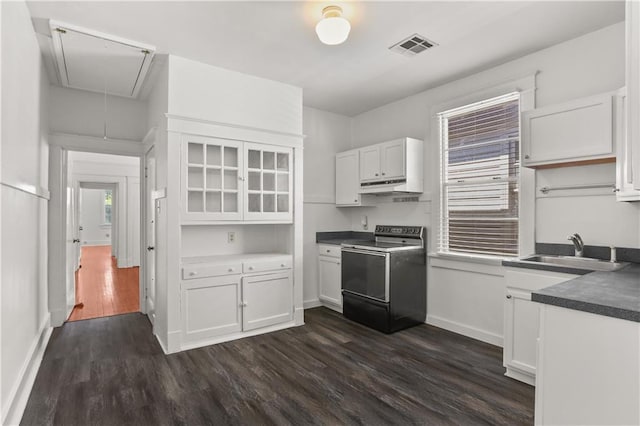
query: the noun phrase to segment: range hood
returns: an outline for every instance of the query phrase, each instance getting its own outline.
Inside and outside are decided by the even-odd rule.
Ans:
[[[367,182],[362,182],[360,185],[360,193],[365,194],[387,195],[397,193],[422,193],[422,182],[411,182],[406,178],[402,178],[400,179],[395,179]]]

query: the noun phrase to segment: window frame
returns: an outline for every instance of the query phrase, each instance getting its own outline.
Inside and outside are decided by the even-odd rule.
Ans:
[[[444,234],[448,235],[452,220],[451,211],[457,211],[452,208],[450,190],[460,188],[472,188],[484,185],[495,186],[506,185],[507,192],[510,184],[516,183],[518,201],[514,201],[512,197],[499,200],[508,203],[505,207],[477,210],[478,214],[471,216],[486,221],[491,221],[489,212],[493,210],[509,210],[513,208],[512,203],[516,204],[517,210],[514,222],[518,223],[520,219],[520,188],[521,184],[520,173],[522,166],[520,155],[522,143],[520,92],[513,91],[507,93],[467,104],[440,112],[438,116],[439,140],[439,187],[440,191],[439,228],[437,245],[438,253],[445,254],[488,257],[489,258],[514,258],[520,255],[519,243],[520,233],[516,227],[516,250],[515,254],[499,253],[473,253],[471,248],[467,251],[459,249],[451,249],[449,238],[444,238]],[[451,154],[451,148],[449,144],[449,120],[464,115],[514,101],[518,104],[517,118],[518,138],[518,158],[515,160],[518,168],[517,176],[511,178],[507,170],[507,177],[501,177],[496,181],[495,175],[491,179],[480,176],[464,177],[465,181],[452,182],[452,174],[456,172],[451,170],[452,164],[446,153]],[[479,146],[489,147],[501,142],[498,140],[492,140],[467,148],[471,150],[477,150]],[[510,166],[514,158],[510,156],[505,159]],[[509,222],[509,218],[505,217],[503,223]],[[466,150],[455,150],[462,153]],[[449,202],[445,203],[445,196]],[[496,156],[497,162],[501,160]],[[446,250],[443,244],[447,245]]]
[[[453,96],[447,101],[434,105],[430,109],[430,130],[431,140],[437,141],[433,148],[434,155],[440,155],[440,139],[439,113],[456,108],[516,91],[520,93],[520,114],[535,108],[536,78],[538,70],[520,77],[475,91],[472,86],[478,81],[461,81],[451,93],[459,93],[458,97]],[[438,158],[438,165],[434,167],[431,175],[432,189],[432,206],[431,213],[432,234],[433,238],[429,240],[429,257],[446,261],[457,261],[461,263],[446,263],[455,269],[462,268],[466,262],[472,262],[468,265],[481,264],[499,266],[504,258],[495,256],[486,256],[478,254],[464,253],[440,252],[438,245],[440,237],[440,205],[442,201],[440,197],[440,159]],[[520,196],[519,229],[518,235],[520,256],[535,253],[535,170],[524,167],[520,168]],[[481,267],[478,265],[473,268]]]
[[[103,226],[112,226],[113,222],[113,199],[114,193],[113,189],[103,189],[102,208],[102,220]],[[107,222],[107,215],[106,208],[108,205],[111,209],[110,210],[110,218]],[[107,193],[111,193],[111,204],[107,205]]]

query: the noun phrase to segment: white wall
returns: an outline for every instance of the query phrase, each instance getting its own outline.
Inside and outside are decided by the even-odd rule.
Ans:
[[[305,107],[303,111],[303,132],[306,136],[304,143],[304,161],[305,165],[304,182],[304,228],[303,232],[304,272],[304,286],[303,299],[306,307],[319,305],[318,292],[318,265],[316,241],[316,231],[338,231],[351,229],[351,214],[349,208],[335,208],[335,154],[349,149],[351,138],[351,118],[313,108]]]
[[[47,195],[48,182],[47,165],[48,157],[47,100],[49,86],[27,6],[22,2],[0,2],[1,26],[1,78],[2,102],[0,122],[2,155],[1,159],[0,214],[1,218],[0,279],[0,360],[0,422],[5,425],[19,422],[50,332],[47,290]]]
[[[140,158],[115,155],[77,152],[73,151],[69,153],[70,174],[69,180],[72,184],[76,194],[80,194],[81,183],[118,184],[115,194],[116,202],[113,214],[116,222],[111,235],[115,240],[113,254],[117,259],[118,267],[125,268],[140,265],[140,163]],[[84,238],[86,234],[83,230],[82,239],[90,244],[96,244],[106,238],[97,238],[106,232],[95,222],[94,227],[98,233],[95,240],[91,237]],[[85,226],[85,222],[81,217],[80,225]]]
[[[105,118],[107,126],[107,137],[115,139],[142,140],[147,130],[147,106],[145,101],[131,99],[115,96],[107,96],[106,114],[105,109],[104,96],[97,93],[74,89],[51,86],[50,107],[50,132],[55,133],[64,133],[103,137]]]
[[[302,89],[282,83],[232,71],[172,55],[169,60],[169,113],[177,115],[225,123],[298,135],[302,133]]]
[[[359,115],[352,119],[352,147],[359,147],[404,136],[425,140],[425,192],[420,203],[390,204],[388,198],[382,198],[376,208],[354,208],[351,214],[351,230],[361,230],[360,219],[364,213],[368,216],[370,230],[377,224],[388,223],[429,225],[429,247],[434,248],[437,214],[430,200],[438,195],[438,141],[432,137],[432,111],[434,107],[539,71],[536,78],[536,106],[540,107],[617,89],[624,85],[624,24],[620,23],[526,56],[463,79],[446,84]],[[432,259],[428,271],[428,322],[496,344],[502,344],[502,299],[504,295],[503,270],[500,266],[478,265],[471,263]],[[547,198],[537,200],[535,208],[536,218],[536,241],[541,242],[565,242],[567,233],[580,232],[588,244],[640,247],[640,204],[617,203],[612,193],[607,195]],[[610,165],[537,171],[537,181],[555,185],[572,182],[615,181],[615,168]],[[311,181],[322,178],[320,173],[308,177]]]
[[[79,221],[78,225],[83,228],[80,233],[81,245],[111,245],[111,225],[104,222],[104,198],[106,190],[100,189],[80,188]]]

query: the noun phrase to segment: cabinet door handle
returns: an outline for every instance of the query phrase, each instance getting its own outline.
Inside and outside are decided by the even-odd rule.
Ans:
[[[525,155],[524,158],[526,159],[530,159],[530,155]]]
[[[235,270],[233,268],[229,268],[228,271],[228,272],[232,272]]]
[[[193,271],[189,273],[189,276],[196,276],[197,274],[197,272],[193,272]]]
[[[384,176],[385,174],[385,172],[380,173]]]
[[[329,253],[332,251],[329,249],[327,249],[326,252]]]
[[[511,299],[513,297],[510,295],[506,295],[507,300],[508,299]]]
[[[251,266],[247,269],[251,270],[255,269]]]
[[[281,267],[285,267],[286,266],[283,262],[283,264],[281,264]]]
[[[613,191],[615,193],[620,192],[620,188],[614,188]]]
[[[379,174],[377,173],[375,173],[375,176],[379,176]]]
[[[359,200],[355,199],[354,198],[354,202],[357,202]]]

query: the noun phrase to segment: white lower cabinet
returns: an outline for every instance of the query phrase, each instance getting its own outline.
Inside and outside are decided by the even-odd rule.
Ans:
[[[222,277],[197,279],[184,282],[182,290],[182,303],[184,335],[186,339],[190,341],[209,338],[241,331],[242,327],[241,308],[241,275],[236,275]]]
[[[507,268],[505,273],[506,285],[504,320],[504,341],[503,364],[506,369],[505,375],[531,385],[535,385],[536,365],[536,345],[538,334],[540,304],[531,301],[531,292],[563,282],[576,277],[575,275],[543,271],[536,271],[518,268]]]
[[[341,312],[342,308],[341,279],[341,253],[340,246],[330,245],[319,245],[318,267],[319,273],[319,298],[323,305],[331,309]]]
[[[188,260],[183,264],[182,275],[181,305],[183,324],[183,341],[187,346],[194,347],[201,342],[205,344],[213,339],[225,340],[225,336],[238,339],[245,332],[292,321],[293,317],[293,304],[292,260],[290,255],[261,254],[253,255],[220,256],[209,258],[199,258]]]
[[[242,324],[242,328],[246,331],[268,326],[292,320],[293,312],[293,307],[291,279],[290,272],[284,273],[268,274],[243,277],[242,282],[243,307]]]
[[[640,425],[640,369],[639,354],[640,348],[639,323],[632,321],[549,305],[542,304],[540,318],[540,337],[538,347],[539,370],[536,378],[535,425]]]

